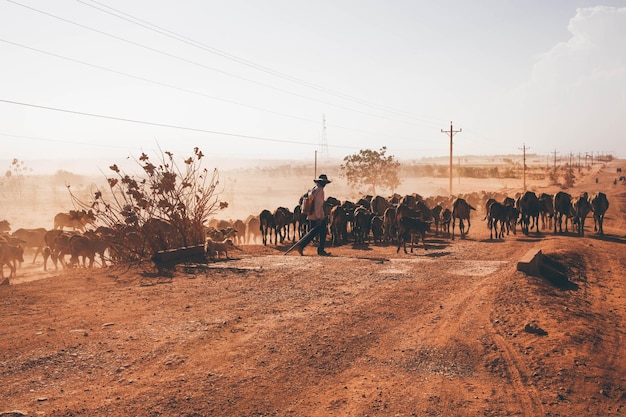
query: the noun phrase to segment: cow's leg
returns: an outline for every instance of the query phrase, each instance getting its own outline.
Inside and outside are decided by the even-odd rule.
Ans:
[[[455,217],[453,215],[452,220],[452,234],[451,232],[452,238],[451,236],[452,240],[456,239],[454,237],[455,221]]]
[[[40,254],[41,253],[43,257],[42,247],[37,247],[37,248],[34,255],[33,262],[32,261],[33,265],[36,261],[38,254]]]

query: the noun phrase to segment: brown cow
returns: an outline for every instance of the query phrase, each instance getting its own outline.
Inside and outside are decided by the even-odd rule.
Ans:
[[[43,252],[44,262],[44,270],[47,270],[47,261],[49,257],[54,264],[55,270],[58,269],[58,263],[59,261],[64,269],[67,267],[65,260],[65,255],[70,253],[69,241],[71,237],[77,234],[77,232],[65,232],[61,230],[48,230],[45,235],[44,238],[46,245]]]
[[[0,239],[0,279],[4,279],[4,265],[8,266],[10,270],[9,278],[16,276],[17,264],[19,262],[23,262],[23,247],[20,245],[14,245],[9,243],[4,239]]]
[[[171,223],[165,220],[157,218],[151,218],[146,221],[142,227],[142,233],[146,240],[152,251],[156,252],[157,251],[170,249],[182,246],[182,238],[177,228]]]
[[[30,229],[21,228],[16,230],[12,234],[12,236],[19,239],[23,242],[22,245],[25,248],[35,248],[35,252],[34,257],[32,262],[35,263],[38,254],[43,254],[43,248],[45,245],[44,237],[46,233],[46,229],[42,228]]]
[[[95,216],[92,210],[70,210],[70,213],[58,213],[54,218],[54,229],[58,229],[62,230],[66,227],[70,227],[74,230],[83,230],[87,224],[91,224],[95,223]]]
[[[387,208],[388,208],[392,205],[391,204],[388,200],[383,197],[379,195],[378,195],[374,197],[370,203],[370,208],[372,212],[376,215],[381,216],[383,216]]]
[[[82,257],[82,263],[83,267],[86,267],[86,259],[89,259],[89,269],[93,266],[96,250],[95,242],[89,237],[85,235],[76,234],[69,238],[70,265],[75,266],[80,266],[79,257]]]
[[[234,237],[235,241],[236,239],[237,244],[244,244],[246,231],[246,226],[245,224],[242,220],[238,219],[233,222],[233,227],[236,231],[236,235]]]
[[[101,261],[101,265],[103,268],[107,267],[105,259],[105,252],[109,249],[110,243],[108,231],[104,231],[101,228],[100,231],[85,231],[84,236],[88,238],[92,241],[94,252],[99,255]]]
[[[260,222],[258,216],[252,216],[252,215],[247,218],[246,225],[245,237],[246,244],[255,243],[257,242],[256,238],[261,236],[260,227]]]

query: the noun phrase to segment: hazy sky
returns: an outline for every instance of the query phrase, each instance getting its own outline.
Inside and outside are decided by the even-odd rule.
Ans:
[[[202,0],[0,0],[0,159],[18,158],[27,162],[45,158],[107,157],[112,162],[158,148],[189,156],[196,145],[214,158],[259,158],[311,159],[327,155],[338,158],[369,148],[388,147],[388,153],[401,159],[449,155],[449,138],[440,130],[463,129],[454,138],[454,155],[520,153],[524,142],[531,153],[562,155],[603,151],[625,156],[626,118],[626,0],[441,0],[232,0],[224,1]]]

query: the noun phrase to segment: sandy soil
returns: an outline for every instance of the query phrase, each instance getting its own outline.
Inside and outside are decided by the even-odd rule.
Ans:
[[[314,247],[307,247],[302,258],[296,252],[283,256],[287,246],[248,245],[228,260],[197,266],[179,266],[171,277],[157,277],[123,267],[43,273],[41,264],[29,265],[29,258],[12,285],[0,287],[0,416],[466,416],[592,416],[623,415],[626,411],[626,360],[624,354],[626,313],[625,186],[612,184],[618,160],[600,170],[598,185],[588,177],[571,192],[603,190],[611,201],[603,238],[594,234],[591,220],[585,238],[543,231],[538,235],[513,235],[491,242],[480,211],[474,214],[467,239],[427,238],[428,251],[421,246],[407,255],[393,246],[365,245],[330,248],[332,258],[316,257]],[[517,261],[532,249],[540,249],[565,271],[567,283],[530,276],[516,270]]]

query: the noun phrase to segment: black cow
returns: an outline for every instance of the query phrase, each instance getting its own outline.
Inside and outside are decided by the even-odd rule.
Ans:
[[[542,193],[539,197],[539,201],[540,213],[542,224],[542,229],[551,228],[554,215],[554,205],[553,196],[546,193]]]
[[[275,243],[278,244],[278,239],[282,244],[286,238],[288,241],[290,237],[290,225],[293,224],[293,214],[290,210],[285,207],[279,207],[273,212],[274,221],[274,225]]]
[[[512,207],[506,206],[494,200],[489,206],[488,211],[488,224],[490,232],[490,239],[493,239],[493,231],[495,228],[496,235],[496,239],[504,238],[504,231],[507,226],[508,220],[508,213]],[[500,222],[500,231],[498,231],[498,222]]]
[[[477,210],[464,199],[462,198],[456,198],[453,204],[452,217],[452,240],[454,237],[455,219],[459,218],[459,228],[462,239],[468,233],[471,225],[470,220],[470,210]],[[464,220],[467,220],[467,230],[465,230]]]
[[[559,227],[559,233],[563,233],[562,226],[563,220],[563,216],[565,216],[565,232],[568,233],[568,221],[572,214],[571,195],[562,191],[558,191],[554,198],[554,208],[555,212],[554,227],[554,233],[557,234],[557,223]]]
[[[268,210],[264,208],[259,215],[259,225],[262,237],[263,245],[267,245],[269,238],[269,243],[272,244],[272,232],[275,231],[275,224],[274,215]],[[276,243],[276,236],[274,232],[274,243]]]
[[[519,208],[521,216],[521,226],[524,234],[528,235],[533,224],[535,225],[537,234],[539,232],[539,228],[538,224],[540,207],[539,200],[534,192],[528,191],[519,199]]]
[[[606,211],[608,211],[609,203],[605,193],[599,192],[592,197],[591,204],[593,209],[594,215],[594,231],[597,231],[598,234],[603,235],[603,222]]]
[[[577,226],[577,231],[579,236],[584,236],[584,230],[585,220],[587,216],[592,210],[591,204],[588,199],[588,194],[585,192],[572,201],[572,205],[574,212],[574,222]]]
[[[424,249],[427,250],[425,239],[425,235],[426,231],[430,231],[430,226],[433,221],[423,221],[417,217],[403,216],[400,220],[398,234],[398,242],[397,253],[402,245],[404,249],[404,253],[407,253],[406,246],[406,241],[410,239],[411,243],[411,252],[413,252],[414,240],[414,235],[418,234],[418,244],[420,235],[424,245]]]
[[[449,237],[450,233],[450,225],[452,217],[452,213],[449,208],[445,208],[442,212],[441,217],[441,226],[442,234],[447,234]]]
[[[348,216],[344,207],[340,206],[335,206],[331,209],[330,216],[330,228],[332,240],[332,245],[337,246],[347,241],[348,232],[347,231],[348,220]]]
[[[353,228],[354,242],[357,243],[363,243],[370,242],[370,238],[371,220],[373,216],[370,210],[363,206],[359,206],[354,212],[354,230]]]

